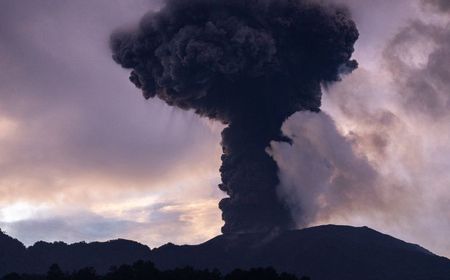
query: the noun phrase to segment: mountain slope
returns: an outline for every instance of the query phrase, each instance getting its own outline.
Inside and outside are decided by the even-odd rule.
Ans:
[[[0,231],[0,277],[2,274],[2,272],[9,271],[16,271],[21,269],[25,264],[26,247],[22,243],[16,239],[12,238]]]
[[[328,225],[270,235],[258,234],[244,234],[233,236],[219,236],[200,245],[188,246],[177,246],[169,244],[153,250],[151,254],[151,260],[162,269],[188,265],[198,268],[217,268],[226,272],[236,267],[247,268],[261,266],[272,266],[279,271],[284,271],[300,275],[309,275],[313,280],[366,279],[450,279],[450,260],[435,255],[416,245],[407,243],[365,227],[358,228],[346,226],[338,226]]]
[[[150,250],[147,246],[131,241],[121,239],[104,242],[97,242],[89,243],[81,242],[68,245],[62,242],[49,243],[40,241],[28,248],[27,248],[19,241],[4,234],[0,233],[0,277],[8,273],[14,272],[23,273],[35,273],[44,274],[52,264],[58,263],[64,271],[71,271],[87,267],[94,267],[100,273],[106,273],[112,265],[130,264],[140,260],[147,260],[150,254]]]
[[[290,272],[299,276],[308,275],[314,280],[392,280],[445,280],[450,280],[450,260],[433,254],[420,246],[408,243],[365,227],[358,227],[328,225],[299,230],[268,234],[259,233],[232,235],[221,235],[199,245],[178,245],[168,244],[152,250],[145,246],[133,241],[119,240],[104,242],[66,244],[61,242],[50,243],[40,242],[26,249],[19,241],[0,233],[0,276],[12,271],[19,272],[45,273],[51,264],[58,262],[63,270],[70,271],[89,266],[96,268],[98,272],[103,273],[111,266],[134,262],[140,259],[153,261],[158,268],[167,269],[189,265],[199,269],[210,269],[217,268],[225,273],[236,268],[266,267],[271,266],[281,272]]]
[[[98,273],[106,273],[112,265],[131,264],[138,260],[147,260],[151,250],[146,246],[133,241],[118,239],[113,241],[88,243],[82,242],[68,245],[62,242],[48,243],[40,241],[27,249],[27,256],[29,261],[28,270],[31,272],[36,272],[43,273],[47,271],[48,267],[57,262],[63,270],[70,271],[86,267],[95,267]]]

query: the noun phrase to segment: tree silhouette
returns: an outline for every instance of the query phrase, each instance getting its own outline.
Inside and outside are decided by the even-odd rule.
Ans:
[[[19,274],[15,273],[11,273],[6,275],[1,279],[4,280],[20,280],[21,278],[21,276]]]
[[[64,272],[61,269],[58,264],[55,264],[51,265],[48,271],[46,279],[49,280],[57,280],[66,279]]]
[[[98,280],[99,278],[99,276],[97,276],[95,269],[91,267],[89,267],[80,270],[73,273],[70,278],[73,280]]]
[[[180,268],[169,270],[158,270],[152,262],[139,261],[131,265],[122,265],[118,267],[112,267],[108,273],[104,275],[98,275],[93,267],[89,267],[70,273],[64,273],[57,264],[51,265],[46,275],[36,275],[11,273],[0,279],[3,280],[298,280],[296,276],[285,273],[278,274],[273,268],[258,268],[247,270],[237,269],[224,276],[217,270],[200,270],[189,267]],[[299,280],[310,280],[308,277],[304,277]]]

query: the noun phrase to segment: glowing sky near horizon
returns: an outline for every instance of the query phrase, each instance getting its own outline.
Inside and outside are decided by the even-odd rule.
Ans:
[[[0,227],[29,246],[38,240],[75,242],[123,238],[134,239],[152,247],[167,243],[199,243],[219,234],[222,223],[217,203],[224,195],[218,190],[220,158],[220,125],[198,117],[190,112],[177,111],[156,100],[145,101],[138,90],[127,80],[128,73],[112,61],[108,47],[108,38],[113,29],[136,23],[146,11],[159,7],[161,3],[155,0],[112,1],[2,0],[0,7]],[[376,229],[424,246],[442,255],[450,256],[450,243],[447,239],[450,228],[450,156],[449,107],[444,107],[438,117],[402,101],[402,80],[396,80],[391,69],[386,64],[385,50],[396,35],[415,21],[441,26],[448,26],[450,18],[448,11],[437,12],[437,5],[408,0],[335,0],[348,4],[361,34],[354,56],[360,63],[360,68],[341,83],[327,89],[323,109],[336,124],[337,131],[350,142],[355,153],[366,157],[385,181],[381,196],[388,196],[378,209],[365,209],[355,200],[351,207],[339,205],[333,213],[324,212],[311,223],[346,223],[371,226]],[[402,58],[406,64],[419,69],[428,63],[430,53],[437,47],[430,40],[420,40],[419,36],[408,44]],[[381,109],[394,113],[398,121],[392,126],[381,126],[374,112]],[[386,129],[386,154],[380,153],[370,134]],[[370,111],[366,119],[361,119],[361,112],[345,106],[354,102],[361,111]],[[296,130],[295,121],[304,117],[297,116],[290,120],[288,130]],[[450,79],[446,85],[438,85],[443,92],[450,88]],[[340,99],[338,95],[348,95],[349,99]],[[411,209],[414,204],[421,209]]]

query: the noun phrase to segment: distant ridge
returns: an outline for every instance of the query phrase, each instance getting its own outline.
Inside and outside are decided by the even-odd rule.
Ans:
[[[227,272],[236,268],[266,267],[271,266],[280,272],[289,272],[299,276],[308,275],[313,280],[428,280],[450,280],[450,260],[436,255],[417,245],[408,243],[365,227],[325,225],[306,229],[274,233],[254,233],[234,235],[221,235],[199,245],[175,245],[170,243],[152,250],[136,242],[124,240],[116,240],[107,242],[79,243],[69,245],[59,242],[53,243],[39,242],[28,248],[18,241],[6,235],[0,235],[0,275],[11,271],[22,272],[45,272],[52,263],[59,263],[63,270],[73,270],[88,266],[94,267],[101,273],[106,271],[110,266],[133,262],[140,259],[153,261],[159,269],[168,269],[177,267],[192,266],[199,269],[210,269],[217,268],[223,272]],[[7,247],[10,253],[5,253]]]
[[[29,273],[46,273],[49,267],[54,263],[58,263],[63,270],[70,271],[86,267],[94,267],[100,273],[104,273],[108,271],[110,267],[114,265],[131,264],[136,261],[141,260],[149,260],[150,248],[137,242],[120,239],[103,242],[95,242],[89,243],[81,242],[68,245],[63,242],[55,242],[51,243],[40,241],[27,248],[19,241],[10,237],[5,234],[0,233],[0,277],[10,272]]]

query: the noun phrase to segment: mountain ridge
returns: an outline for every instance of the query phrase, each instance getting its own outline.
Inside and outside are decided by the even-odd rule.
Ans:
[[[137,242],[124,239],[117,239],[104,242],[78,242],[70,244],[61,241],[51,242],[39,241],[32,245],[27,247],[17,240],[3,233],[0,233],[0,277],[8,273],[14,272],[21,273],[33,273],[44,274],[52,264],[58,263],[64,271],[71,271],[87,267],[93,267],[100,273],[106,273],[113,265],[131,264],[136,261],[141,260],[147,260],[151,250],[148,246],[141,244]]]
[[[314,279],[324,280],[337,279],[450,279],[450,260],[444,257],[437,256],[416,244],[408,243],[366,227],[353,227],[345,226],[326,225],[299,230],[283,232],[269,236],[261,234],[244,234],[232,236],[219,236],[199,245],[165,246],[152,250],[151,260],[159,267],[163,269],[188,265],[200,269],[217,267],[222,271],[227,272],[238,266],[244,269],[259,266],[271,266],[279,271],[291,273],[298,275],[307,275]]]
[[[247,269],[254,267],[274,267],[277,271],[292,273],[299,276],[308,275],[312,280],[393,279],[425,280],[432,279],[450,280],[450,259],[439,256],[416,244],[409,243],[366,227],[356,227],[337,225],[324,225],[304,229],[288,231],[264,233],[249,233],[220,235],[198,245],[177,245],[170,243],[151,249],[147,246],[134,241],[119,239],[103,242],[81,242],[70,244],[62,242],[38,242],[27,248],[19,241],[4,234],[0,234],[0,276],[10,272],[29,273],[45,273],[51,264],[58,263],[63,270],[71,271],[85,267],[93,267],[100,273],[105,273],[112,265],[130,264],[138,260],[152,261],[160,269],[170,269],[178,267],[192,266],[197,269],[212,269],[216,268],[225,273],[237,268]]]

